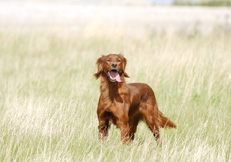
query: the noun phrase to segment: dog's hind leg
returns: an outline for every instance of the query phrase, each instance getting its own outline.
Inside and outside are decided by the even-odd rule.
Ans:
[[[157,115],[158,115],[156,111],[157,110],[158,112],[158,108],[154,106],[158,106],[156,105],[153,106],[153,104],[143,103],[141,108],[141,112],[142,112],[144,118],[147,125],[153,134],[158,145],[160,145],[161,144],[160,137],[159,129],[157,121]]]

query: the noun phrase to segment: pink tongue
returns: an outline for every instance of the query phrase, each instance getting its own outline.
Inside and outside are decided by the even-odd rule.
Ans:
[[[118,72],[112,71],[110,73],[111,77],[117,81],[118,82],[122,82],[120,76]]]

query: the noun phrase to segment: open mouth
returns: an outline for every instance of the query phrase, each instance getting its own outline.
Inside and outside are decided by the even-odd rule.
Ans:
[[[108,75],[111,82],[117,82],[115,81],[119,82],[122,82],[119,74],[117,70],[110,70],[112,71],[108,71]]]

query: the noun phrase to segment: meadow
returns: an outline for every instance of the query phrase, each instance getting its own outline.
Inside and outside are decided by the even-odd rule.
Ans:
[[[104,162],[141,162],[166,161],[199,162],[203,161],[218,162],[231,161],[231,72],[231,32],[218,29],[207,35],[199,32],[189,33],[181,31],[170,34],[164,32],[156,32],[150,29],[125,29],[116,27],[108,29],[105,26],[101,28],[87,28],[82,31],[70,31],[58,29],[54,30],[26,30],[0,29],[0,147],[0,161],[9,162],[14,161],[41,162],[85,161]],[[113,126],[110,131],[108,140],[103,142],[98,141],[98,124],[96,111],[99,94],[99,81],[92,76],[96,71],[96,59],[102,55],[110,53],[121,53],[128,59],[127,72],[130,76],[126,82],[144,82],[148,84],[154,89],[160,110],[177,124],[177,129],[161,129],[162,147],[157,146],[153,136],[144,123],[139,124],[134,143],[127,145],[122,145],[120,139],[120,131]]]

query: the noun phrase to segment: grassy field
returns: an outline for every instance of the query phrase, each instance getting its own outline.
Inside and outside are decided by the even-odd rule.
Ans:
[[[101,29],[88,28],[80,32],[57,30],[0,30],[0,119],[0,160],[5,162],[16,161],[38,162],[43,161],[61,162],[65,161],[124,162],[142,162],[165,161],[200,162],[204,161],[215,162],[231,161],[231,121],[231,34],[217,30],[210,34],[204,35],[199,33],[189,34],[182,32],[173,34],[159,33],[149,30],[134,29],[130,30],[115,27],[109,30],[105,27]],[[102,143],[98,141],[98,137],[96,109],[99,95],[99,81],[92,76],[96,71],[95,61],[100,55],[109,53],[123,53],[128,60],[127,73],[131,76],[126,82],[144,82],[149,84],[155,91],[160,110],[178,125],[178,129],[161,129],[162,147],[158,147],[151,133],[143,122],[139,125],[134,143],[127,145],[122,145],[120,141],[120,131],[114,127],[110,129],[108,141]]]

